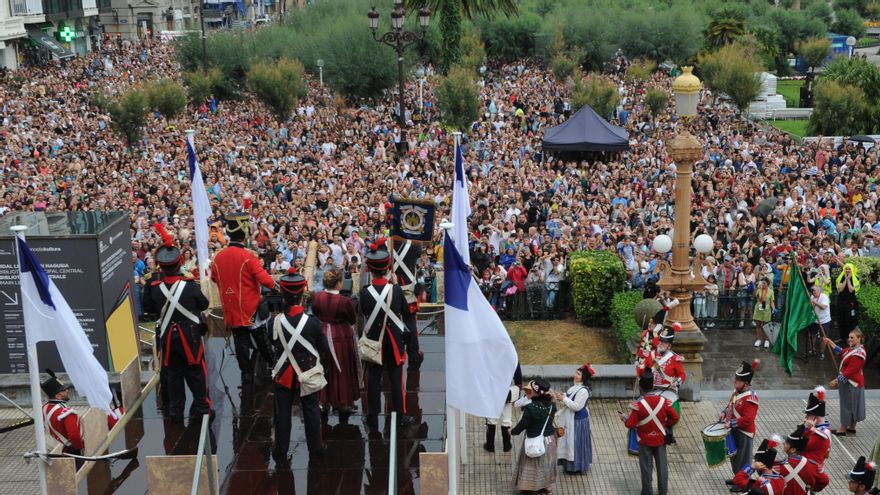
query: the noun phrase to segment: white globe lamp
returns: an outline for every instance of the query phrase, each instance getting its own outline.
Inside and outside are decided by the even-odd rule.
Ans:
[[[672,239],[668,235],[662,234],[655,237],[653,243],[653,250],[658,253],[663,254],[667,253],[671,250],[672,246]]]
[[[695,249],[698,253],[705,254],[710,252],[714,244],[712,237],[706,234],[701,234],[694,239],[693,245]]]

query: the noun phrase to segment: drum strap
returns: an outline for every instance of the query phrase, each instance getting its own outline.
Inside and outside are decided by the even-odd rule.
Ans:
[[[798,465],[792,469],[788,464],[789,473],[784,476],[784,480],[787,485],[792,479],[798,484],[800,488],[806,492],[807,486],[805,482],[800,478],[799,473],[804,467],[808,461],[806,457],[802,457]]]
[[[654,409],[653,410],[645,399],[641,399],[640,403],[649,414],[645,418],[638,422],[637,426],[643,426],[651,422],[653,422],[661,433],[665,436],[665,426],[660,421],[657,415],[666,403],[666,399],[661,397]]]

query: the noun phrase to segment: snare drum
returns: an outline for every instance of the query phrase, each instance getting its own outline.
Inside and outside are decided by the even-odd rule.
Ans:
[[[736,446],[730,428],[725,427],[723,423],[713,423],[702,430],[702,437],[706,454],[706,461],[709,467],[715,467],[724,463],[727,457],[735,456],[736,450]]]
[[[628,454],[632,456],[638,456],[638,445],[636,429],[629,429],[628,432]]]
[[[665,398],[671,401],[673,408],[676,412],[681,418],[681,410],[679,402],[679,396],[675,391],[671,390],[664,390],[660,395]]]

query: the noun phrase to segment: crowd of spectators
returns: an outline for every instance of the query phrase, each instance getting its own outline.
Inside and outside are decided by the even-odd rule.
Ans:
[[[392,197],[432,199],[439,205],[438,220],[449,216],[452,176],[452,137],[437,121],[432,101],[433,77],[427,80],[424,109],[418,109],[418,82],[414,80],[406,87],[409,128],[398,128],[392,95],[341,109],[315,81],[288,121],[279,124],[250,97],[197,105],[172,121],[150,114],[142,141],[128,145],[109,127],[110,117],[89,101],[96,88],[112,95],[147,80],[180,76],[172,45],[147,40],[122,46],[105,46],[84,58],[6,73],[0,91],[2,108],[0,214],[10,210],[48,211],[121,209],[129,212],[135,273],[140,279],[154,268],[152,252],[159,242],[151,223],[161,221],[184,244],[185,268],[196,268],[184,131],[194,128],[197,153],[213,207],[211,252],[225,244],[218,222],[223,212],[242,210],[252,214],[252,245],[274,274],[304,263],[308,241],[319,243],[315,287],[328,266],[359,272],[366,244],[388,229],[387,215]],[[567,253],[583,249],[614,250],[626,265],[629,285],[640,289],[656,278],[658,255],[650,249],[653,237],[672,230],[675,166],[665,145],[682,125],[670,111],[653,120],[641,99],[651,86],[671,92],[671,75],[658,70],[644,83],[625,79],[626,60],[618,59],[608,76],[618,84],[621,100],[612,121],[630,132],[630,150],[622,153],[552,156],[541,151],[542,132],[570,114],[570,86],[556,81],[550,71],[531,61],[488,67],[481,81],[482,114],[463,137],[463,152],[473,208],[471,260],[481,287],[499,311],[517,298],[553,310],[564,297]],[[784,133],[742,118],[713,95],[705,93],[699,116],[688,125],[705,146],[704,158],[694,167],[691,234],[709,233],[716,241],[703,269],[711,284],[695,301],[697,317],[735,311],[735,317],[750,322],[752,302],[723,306],[714,298],[736,291],[752,296],[760,276],[770,277],[778,295],[789,253],[814,277],[836,278],[845,257],[880,254],[877,208],[878,146],[824,139],[800,144]],[[417,275],[432,299],[436,297],[435,275],[443,260],[439,228],[419,263]],[[757,215],[756,207],[767,198],[778,198],[769,215]]]

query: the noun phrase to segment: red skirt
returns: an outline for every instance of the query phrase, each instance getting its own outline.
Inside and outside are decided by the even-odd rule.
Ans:
[[[325,374],[328,384],[320,393],[320,399],[322,403],[329,403],[334,407],[351,407],[360,397],[360,392],[358,380],[358,374],[359,358],[353,328],[346,323],[339,322],[321,325],[325,335],[328,337],[328,344],[332,347],[338,360],[339,369],[336,363],[331,357],[329,364],[325,369]],[[332,337],[328,336],[328,327]]]

